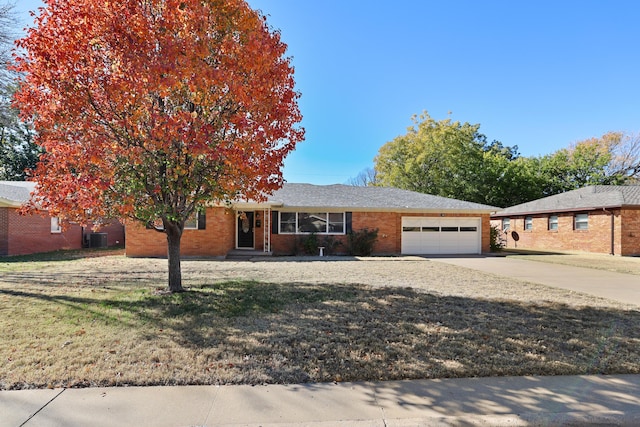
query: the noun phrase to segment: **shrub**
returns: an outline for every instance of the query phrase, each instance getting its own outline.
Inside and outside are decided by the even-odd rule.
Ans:
[[[319,254],[319,248],[318,236],[314,233],[306,235],[297,236],[296,254],[315,255]]]
[[[319,246],[323,246],[325,248],[324,251],[325,255],[333,255],[335,252],[336,248],[342,245],[342,241],[339,240],[335,238],[336,237],[331,235],[327,235],[322,238],[321,243]]]
[[[348,251],[349,255],[362,256],[369,256],[373,252],[373,248],[378,236],[378,229],[370,230],[365,228],[361,230],[348,233]]]
[[[506,245],[502,237],[502,232],[499,227],[495,226],[491,226],[490,231],[490,251],[495,252],[500,251]]]

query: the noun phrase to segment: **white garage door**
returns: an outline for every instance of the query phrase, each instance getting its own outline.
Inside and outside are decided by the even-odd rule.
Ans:
[[[416,217],[402,217],[402,245],[401,249],[403,254],[481,254],[481,222],[479,218],[438,218]]]

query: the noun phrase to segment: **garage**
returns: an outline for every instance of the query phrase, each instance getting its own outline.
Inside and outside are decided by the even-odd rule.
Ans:
[[[402,217],[402,225],[401,250],[403,254],[481,254],[481,218],[444,218],[422,217]]]

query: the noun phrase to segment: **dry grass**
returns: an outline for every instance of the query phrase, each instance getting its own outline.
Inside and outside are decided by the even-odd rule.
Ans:
[[[184,261],[184,275],[191,292],[174,295],[157,295],[156,288],[164,286],[166,261],[109,256],[98,258],[0,262],[0,389],[163,384],[244,384],[379,380],[481,376],[640,373],[640,313],[636,308],[590,296],[519,282],[421,259],[349,259],[301,262],[285,259],[257,262]]]
[[[515,253],[509,257],[521,259],[580,267],[597,269],[629,274],[640,275],[640,257],[622,257],[599,254],[570,253],[562,254],[536,253]]]

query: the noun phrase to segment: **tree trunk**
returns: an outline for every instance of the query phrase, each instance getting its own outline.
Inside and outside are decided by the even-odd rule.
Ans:
[[[168,289],[170,293],[183,292],[186,290],[182,286],[180,245],[182,232],[177,225],[173,224],[169,226],[165,225],[165,233],[167,234],[168,252]]]

